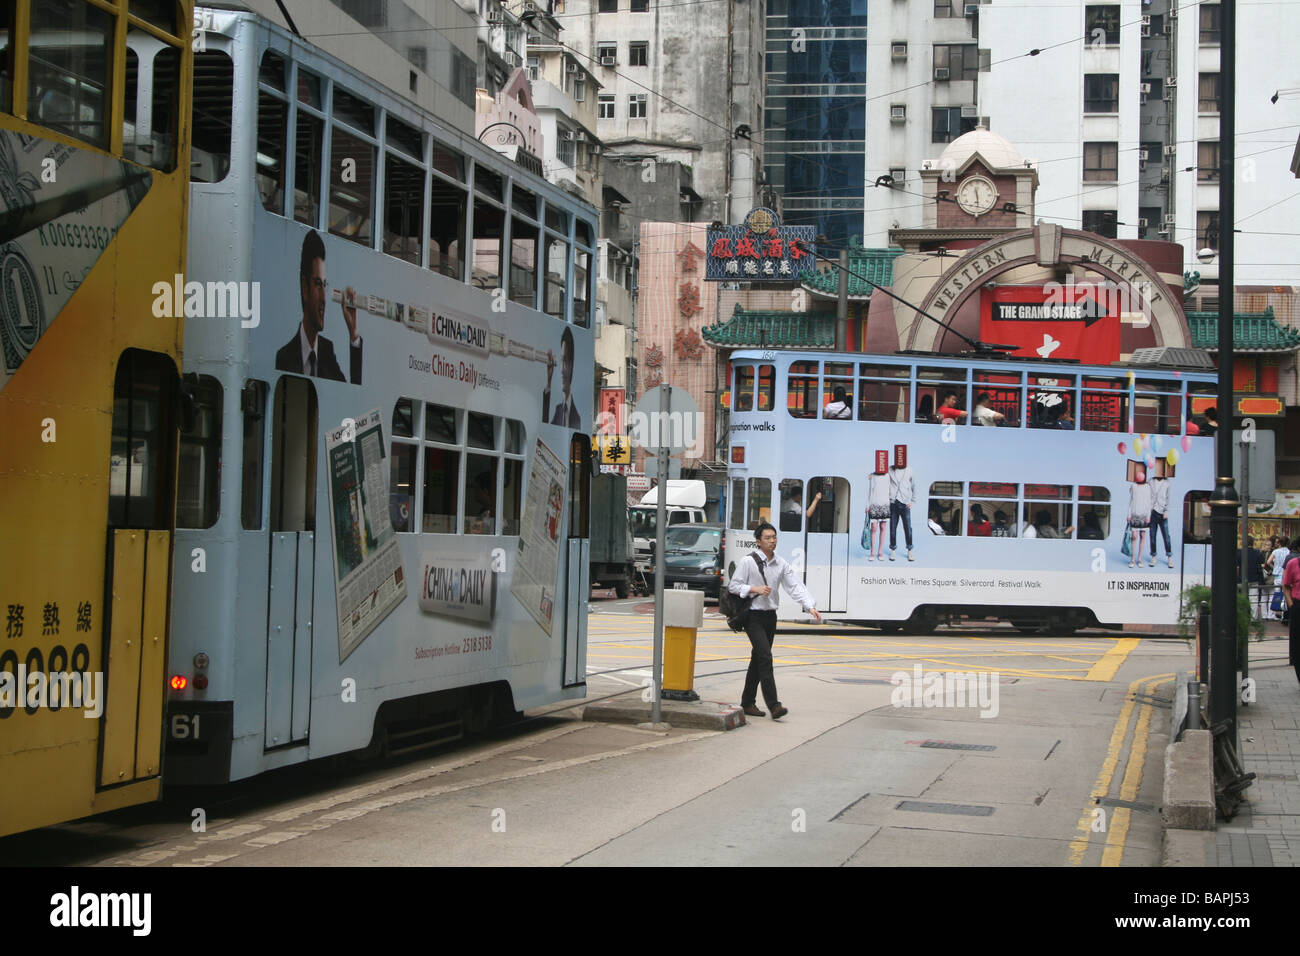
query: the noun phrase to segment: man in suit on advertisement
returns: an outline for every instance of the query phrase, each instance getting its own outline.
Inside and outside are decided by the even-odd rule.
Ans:
[[[549,411],[551,396],[551,379],[554,368],[554,360],[552,355],[548,352],[547,385],[543,393],[542,419],[552,424],[576,430],[581,430],[580,415],[576,409],[571,390],[574,362],[574,339],[572,331],[566,327],[562,333],[561,346],[561,381],[563,400],[557,405],[553,415]]]
[[[324,334],[326,306],[329,296],[325,270],[325,247],[320,235],[311,229],[304,238],[300,264],[300,292],[302,304],[302,318],[294,337],[276,353],[276,370],[347,382],[337,359],[333,343]],[[348,334],[350,358],[350,382],[355,385],[362,384],[362,343],[357,331],[357,320],[353,288],[347,287],[341,304]]]

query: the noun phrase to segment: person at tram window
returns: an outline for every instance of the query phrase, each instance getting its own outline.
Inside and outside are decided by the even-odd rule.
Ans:
[[[801,492],[801,487],[800,483],[794,483],[785,490],[783,499],[780,508],[780,530],[784,532],[797,532],[801,530],[804,510],[800,502]]]
[[[1076,527],[1072,525],[1062,530],[1055,528],[1050,510],[1040,508],[1035,517],[1034,526],[1038,538],[1056,539],[1069,538],[1073,533]]]
[[[992,537],[993,526],[984,512],[982,506],[977,503],[970,506],[970,518],[967,528],[967,536]]]
[[[1199,433],[1203,436],[1215,436],[1218,427],[1217,416],[1217,407],[1209,407],[1204,413],[1204,423],[1200,425]]]
[[[737,398],[736,411],[740,412],[751,411],[753,408],[753,396],[751,392],[747,391],[740,393]]]
[[[918,403],[917,418],[917,423],[934,423],[934,398],[929,393],[921,396]]]
[[[943,396],[943,400],[935,415],[943,424],[958,423],[963,419],[967,418],[969,413],[960,408],[957,393],[953,391],[949,391]]]
[[[991,408],[989,404],[991,398],[987,392],[981,392],[977,397],[975,407],[973,411],[973,424],[984,426],[996,426],[1005,423],[1005,415]]]
[[[827,419],[837,419],[844,420],[851,419],[852,415],[851,409],[847,402],[846,392],[844,386],[836,386],[833,391],[833,400],[824,405],[823,417]]]
[[[1130,501],[1128,519],[1131,553],[1129,568],[1135,567],[1143,553],[1152,511],[1152,490],[1146,479],[1145,469],[1139,466],[1136,470],[1134,482],[1130,484]]]
[[[1009,523],[1009,518],[1005,511],[999,509],[994,512],[994,519],[991,534],[992,537],[1015,537],[1015,529]]]
[[[1090,509],[1082,514],[1082,526],[1079,531],[1078,537],[1083,540],[1104,540],[1104,534],[1100,524],[1099,517],[1095,509]]]
[[[1023,538],[1038,538],[1038,533],[1035,524],[1031,519],[1028,505],[1026,505],[1023,512],[1023,522],[1021,527],[1020,536]]]
[[[942,514],[938,505],[932,504],[929,509],[928,527],[932,534],[944,536],[946,533],[941,522]]]
[[[1200,427],[1193,419],[1189,418],[1186,423],[1186,434],[1190,436],[1198,436],[1202,434]]]
[[[1074,428],[1074,419],[1070,416],[1068,402],[1064,398],[1060,403],[1052,407],[1049,412],[1049,427],[1060,429],[1071,430]]]

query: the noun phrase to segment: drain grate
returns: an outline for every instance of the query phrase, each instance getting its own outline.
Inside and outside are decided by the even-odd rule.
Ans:
[[[838,677],[833,680],[839,683],[846,684],[869,685],[893,685],[892,681],[886,679],[852,678]]]
[[[942,741],[925,741],[920,744],[921,748],[936,749],[942,749],[964,751],[993,752],[998,748],[994,745],[962,743]]]
[[[1126,808],[1142,812],[1154,812],[1156,808],[1153,805],[1123,800],[1118,798],[1104,797],[1097,800],[1096,804],[1100,806],[1119,808]]]
[[[989,806],[950,804],[907,800],[899,802],[895,809],[908,811],[957,815],[980,816],[984,817],[991,816],[996,808]]]

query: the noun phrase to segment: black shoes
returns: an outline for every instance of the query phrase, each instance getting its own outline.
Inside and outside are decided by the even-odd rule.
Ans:
[[[756,705],[750,704],[752,705],[744,705],[742,709],[746,715],[754,717],[762,717],[766,716],[766,712],[760,709]]]
[[[772,720],[780,719],[788,714],[788,708],[783,705],[779,704],[772,708]]]

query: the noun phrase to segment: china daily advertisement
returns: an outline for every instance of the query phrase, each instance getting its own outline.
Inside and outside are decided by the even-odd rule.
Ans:
[[[354,423],[346,423],[326,434],[330,510],[336,573],[336,592],[339,627],[339,659],[341,664],[371,631],[407,596],[400,550],[389,517],[385,446],[380,410],[373,410]]]

